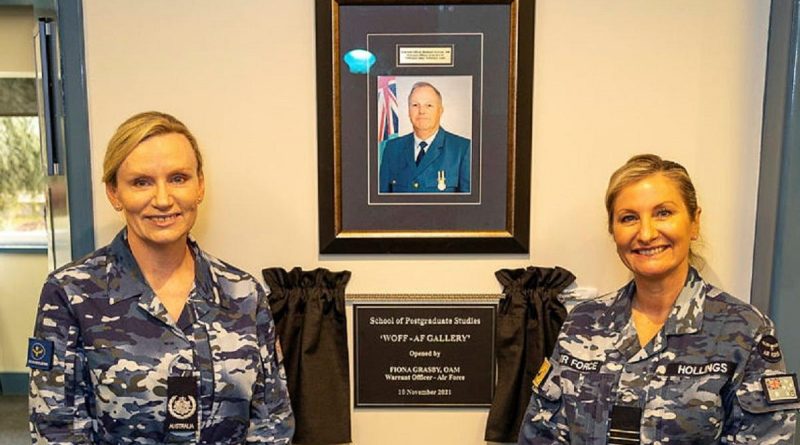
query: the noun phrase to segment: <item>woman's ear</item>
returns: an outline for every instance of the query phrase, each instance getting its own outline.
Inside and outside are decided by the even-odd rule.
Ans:
[[[116,186],[110,183],[107,183],[105,188],[107,197],[113,208],[117,211],[122,211],[123,208],[121,203],[117,196],[117,190]]]

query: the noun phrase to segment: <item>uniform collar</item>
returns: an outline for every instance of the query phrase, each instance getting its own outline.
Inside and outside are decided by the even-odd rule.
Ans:
[[[703,318],[703,308],[705,300],[707,287],[705,283],[694,268],[690,267],[684,287],[675,302],[663,329],[666,335],[678,335],[696,333],[701,329]]]
[[[664,332],[668,335],[676,335],[694,333],[701,329],[703,317],[703,306],[706,294],[706,285],[695,269],[690,266],[684,286],[676,300],[664,326]],[[632,279],[628,284],[619,290],[614,301],[602,320],[603,324],[615,330],[621,330],[630,321],[632,300],[636,288],[635,283]]]
[[[107,269],[107,284],[108,296],[111,304],[133,297],[141,296],[143,305],[152,306],[155,294],[147,282],[130,249],[127,239],[127,229],[122,229],[117,235],[109,246],[109,253],[113,259]],[[199,247],[191,235],[187,241],[195,261],[195,289],[191,294],[191,298],[204,300],[224,307],[228,307],[227,301],[222,301],[211,264],[208,257]]]

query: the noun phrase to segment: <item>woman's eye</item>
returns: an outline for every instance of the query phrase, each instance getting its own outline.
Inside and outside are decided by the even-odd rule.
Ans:
[[[133,185],[136,187],[143,187],[148,185],[149,183],[149,181],[145,178],[137,178],[133,180]]]
[[[174,183],[181,184],[186,182],[187,180],[187,178],[183,175],[176,175],[172,177],[172,182]]]
[[[636,220],[636,216],[629,214],[625,214],[627,215],[622,215],[619,219],[619,223],[625,224],[633,222]]]
[[[672,215],[672,211],[668,209],[664,208],[657,210],[656,214],[658,217],[662,217],[663,218]]]

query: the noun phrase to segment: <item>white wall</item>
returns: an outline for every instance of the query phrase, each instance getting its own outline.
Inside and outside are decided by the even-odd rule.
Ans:
[[[29,77],[34,70],[33,35],[34,23],[32,8],[19,6],[12,7],[8,6],[0,6],[0,75],[7,77],[18,76]]]
[[[0,258],[0,372],[18,372],[27,373],[26,364],[28,337],[32,336],[39,295],[48,271],[47,255],[43,253],[1,253]]]
[[[184,1],[84,0],[96,233],[99,244],[108,242],[122,224],[105,200],[100,178],[104,147],[117,125],[133,113],[154,108],[175,114],[191,127],[202,144],[207,164],[207,195],[195,234],[207,250],[257,275],[262,267],[275,266],[352,270],[350,293],[497,293],[500,289],[492,273],[499,268],[558,264],[575,272],[581,284],[609,291],[621,285],[629,275],[617,259],[605,226],[603,195],[608,175],[634,153],[652,151],[682,162],[694,177],[702,204],[707,278],[745,299],[749,296],[769,2],[745,0],[616,1],[538,0],[537,5],[534,83],[533,155],[531,255],[371,255],[319,257],[317,240],[316,115],[313,1]],[[353,440],[359,444],[481,444],[487,410],[359,409],[353,416]]]

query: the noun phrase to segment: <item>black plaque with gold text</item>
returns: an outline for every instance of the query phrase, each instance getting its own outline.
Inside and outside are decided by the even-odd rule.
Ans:
[[[354,305],[355,371],[355,406],[361,407],[411,406],[428,407],[470,407],[489,406],[492,400],[495,376],[494,353],[495,314],[496,306],[491,304],[388,304],[370,305]]]

